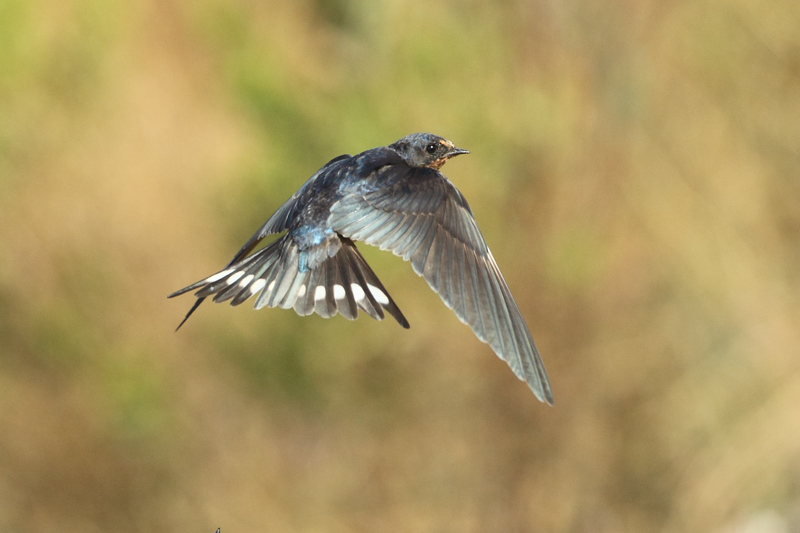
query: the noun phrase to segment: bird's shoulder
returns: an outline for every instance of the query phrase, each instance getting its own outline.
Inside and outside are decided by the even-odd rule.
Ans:
[[[384,146],[367,150],[353,157],[353,169],[359,176],[368,176],[377,170],[388,166],[393,167],[407,167],[406,163],[394,149]]]
[[[412,167],[391,147],[377,147],[352,156],[343,155],[331,160],[312,176],[295,196],[295,211],[303,214],[295,221],[303,225],[310,220],[318,221],[327,215],[330,209],[341,208],[355,200],[365,207],[380,208],[393,211],[426,212],[436,211],[447,202],[465,209],[471,216],[471,210],[463,196],[451,182],[438,170],[430,167]]]
[[[425,190],[447,192],[451,189],[458,195],[455,189],[446,177],[437,170],[426,167],[412,167],[393,149],[389,147],[378,147],[353,156],[347,165],[346,169],[342,169],[343,179],[339,179],[340,191],[346,196],[350,194],[365,195],[381,191],[391,194],[406,194]]]

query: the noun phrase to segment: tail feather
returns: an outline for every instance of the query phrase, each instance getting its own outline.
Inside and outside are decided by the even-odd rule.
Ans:
[[[324,318],[328,318],[336,314],[336,303],[333,297],[333,292],[332,287],[337,283],[338,271],[333,261],[324,261],[318,268],[320,271],[320,279],[317,285],[312,288],[315,304],[315,309],[318,314]],[[327,290],[328,286],[332,290]]]
[[[336,261],[340,275],[340,284],[333,286],[333,293],[340,313],[346,318],[350,320],[355,320],[358,315],[358,306],[353,292],[351,280],[351,267],[348,260],[347,251],[340,250],[341,257]]]
[[[384,319],[384,314],[382,308],[375,298],[371,290],[364,290],[363,288],[368,286],[365,275],[360,264],[357,260],[355,254],[348,254],[348,258],[352,272],[356,278],[356,282],[351,285],[353,292],[359,307],[375,319],[380,320]]]
[[[263,298],[265,294],[269,295],[267,306],[272,307],[277,307],[286,295],[291,284],[297,274],[298,266],[297,247],[292,243],[287,240],[288,244],[282,251],[280,259],[280,266],[275,269],[274,275],[274,279],[268,281],[268,285],[261,297]]]
[[[299,250],[291,238],[284,236],[264,248],[219,272],[169,295],[173,297],[194,290],[197,301],[181,323],[181,326],[206,297],[212,297],[215,303],[229,301],[233,307],[257,295],[254,308],[270,307],[293,308],[301,317],[315,312],[325,318],[341,313],[346,319],[355,320],[360,309],[377,320],[385,318],[384,310],[394,317],[401,326],[408,328],[409,324],[383,285],[361,255],[351,240],[342,238],[338,252],[333,256],[326,259],[313,270],[301,271],[299,267]]]
[[[321,268],[317,268],[309,273],[305,289],[299,290],[297,300],[294,307],[296,313],[301,316],[306,316],[311,314],[315,311],[314,289],[309,289],[309,287],[316,287],[319,281],[322,270]]]

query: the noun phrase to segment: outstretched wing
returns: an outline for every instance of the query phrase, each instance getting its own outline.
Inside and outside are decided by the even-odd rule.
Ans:
[[[498,356],[507,362],[514,373],[528,384],[538,399],[552,405],[552,391],[540,356],[522,315],[474,219],[470,208],[460,192],[440,173],[431,169],[415,169],[400,165],[388,165],[378,171],[378,177],[347,194],[332,206],[327,225],[343,236],[388,250],[410,262],[415,272],[423,277],[461,321],[469,325],[480,340],[489,344]]]

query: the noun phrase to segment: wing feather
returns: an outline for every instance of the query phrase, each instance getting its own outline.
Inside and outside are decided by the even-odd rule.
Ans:
[[[443,175],[430,169],[413,169],[399,165],[391,165],[379,171],[379,186],[350,192],[332,206],[328,222],[329,226],[343,236],[388,250],[410,262],[415,272],[423,277],[461,321],[467,323],[479,339],[487,343],[500,358],[506,361],[517,376],[526,382],[540,400],[552,404],[552,393],[541,359],[522,315],[474,219],[472,212],[463,196]]]

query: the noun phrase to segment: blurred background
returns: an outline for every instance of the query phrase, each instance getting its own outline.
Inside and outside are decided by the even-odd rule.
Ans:
[[[497,1],[237,0],[1,0],[0,5],[0,530],[11,532],[242,532],[461,531],[786,533],[800,531],[800,5],[792,0]],[[546,407],[451,313],[402,259],[360,247],[411,323],[409,332],[387,321],[302,318],[290,311],[206,305],[177,333],[173,332],[194,298],[165,299],[167,294],[220,269],[264,220],[320,166],[334,156],[387,144],[416,130],[435,132],[472,151],[443,169],[466,196],[529,325],[551,376],[556,407]]]

